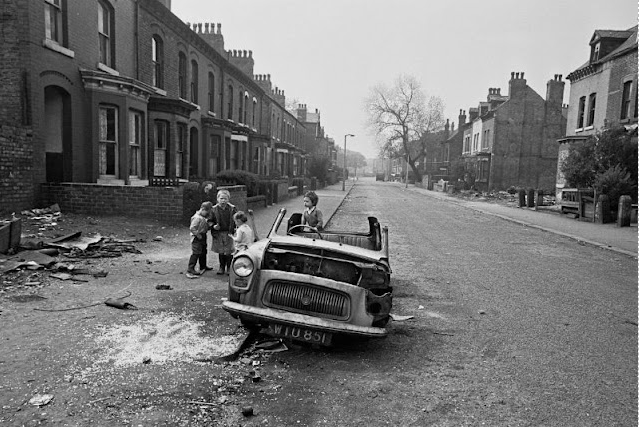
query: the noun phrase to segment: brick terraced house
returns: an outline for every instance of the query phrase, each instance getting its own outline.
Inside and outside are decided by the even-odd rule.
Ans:
[[[225,49],[220,23],[186,24],[170,11],[170,0],[1,0],[3,36],[0,87],[0,212],[10,212],[33,207],[46,200],[43,188],[53,183],[81,183],[104,186],[139,187],[158,185],[175,185],[192,180],[212,180],[219,171],[230,169],[250,171],[261,175],[304,176],[307,148],[305,124],[285,108],[284,91],[272,85],[270,75],[253,75],[254,59],[251,51]]]
[[[555,188],[558,138],[564,133],[566,120],[563,102],[564,81],[560,75],[555,75],[553,79],[548,81],[546,99],[542,98],[537,92],[527,85],[523,72],[512,72],[509,84],[508,95],[502,95],[500,88],[490,88],[486,101],[480,102],[478,106],[469,109],[469,123],[464,128],[463,133],[462,158],[467,172],[474,177],[474,188],[481,191],[496,190],[505,190],[511,187],[536,188],[550,190]]]
[[[588,61],[566,77],[571,81],[566,131],[565,135],[559,139],[556,194],[558,200],[561,200],[562,191],[566,184],[561,169],[563,160],[567,157],[571,143],[583,141],[603,129],[621,125],[630,129],[637,126],[638,121],[637,94],[638,55],[637,26],[624,30],[596,30],[589,41],[590,55]]]

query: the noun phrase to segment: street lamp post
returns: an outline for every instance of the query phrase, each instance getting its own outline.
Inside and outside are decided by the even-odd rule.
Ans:
[[[344,153],[343,157],[344,161],[343,168],[343,176],[342,191],[345,191],[346,168],[346,147],[347,137],[352,137],[356,136],[352,134],[347,134],[345,135],[344,136]]]

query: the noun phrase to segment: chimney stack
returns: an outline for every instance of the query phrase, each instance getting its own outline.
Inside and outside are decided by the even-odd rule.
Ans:
[[[509,92],[508,97],[511,99],[516,98],[523,94],[525,90],[526,86],[526,81],[524,78],[524,72],[521,72],[521,77],[519,72],[511,72],[511,79],[509,82]]]
[[[551,105],[555,105],[559,108],[562,106],[563,102],[565,83],[562,79],[562,74],[555,74],[552,80],[547,81],[547,85],[546,102]]]
[[[461,128],[466,122],[466,112],[460,109],[458,119],[459,127],[461,130]]]

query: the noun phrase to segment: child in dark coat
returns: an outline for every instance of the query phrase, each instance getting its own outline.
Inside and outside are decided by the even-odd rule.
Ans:
[[[309,190],[305,195],[303,201],[305,209],[303,213],[302,221],[302,225],[307,225],[321,231],[324,225],[323,220],[322,212],[317,208],[318,199],[319,199],[315,192]]]
[[[192,278],[196,278],[207,269],[206,264],[207,245],[208,219],[210,215],[212,206],[211,202],[203,202],[201,207],[191,218],[190,226],[191,242],[191,255],[189,259],[187,271],[187,277]],[[201,271],[194,270],[198,260],[200,263]],[[204,263],[202,263],[202,258],[204,258]]]

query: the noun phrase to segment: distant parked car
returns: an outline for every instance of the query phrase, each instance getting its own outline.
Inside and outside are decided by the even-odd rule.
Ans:
[[[267,335],[327,346],[332,345],[334,336],[353,336],[371,338],[385,337],[388,333],[385,327],[390,318],[392,303],[391,270],[388,257],[388,229],[380,226],[376,218],[368,217],[368,232],[319,231],[301,224],[301,213],[293,213],[287,223],[285,232],[277,234],[287,211],[281,208],[267,237],[253,244],[235,255],[231,265],[228,300],[223,302],[223,308],[248,327],[259,328]]]

